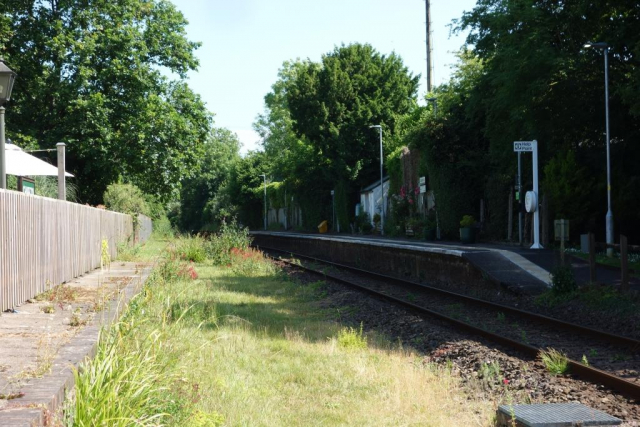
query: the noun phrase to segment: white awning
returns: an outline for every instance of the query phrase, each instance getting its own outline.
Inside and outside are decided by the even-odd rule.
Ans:
[[[11,175],[20,176],[58,176],[58,168],[40,159],[25,152],[19,147],[13,144],[5,143],[5,149],[6,173]],[[73,175],[65,171],[65,177],[73,177]]]

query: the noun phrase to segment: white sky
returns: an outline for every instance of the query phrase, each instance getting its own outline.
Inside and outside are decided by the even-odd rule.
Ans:
[[[209,110],[215,114],[215,125],[236,132],[243,145],[242,153],[259,148],[259,138],[252,128],[253,121],[264,109],[263,99],[277,78],[277,72],[284,61],[298,58],[319,61],[322,54],[332,51],[335,46],[354,42],[368,43],[384,55],[395,51],[414,74],[421,74],[420,99],[424,96],[426,84],[425,5],[423,0],[314,0],[171,0],[189,21],[187,32],[190,40],[202,42],[202,47],[196,51],[201,67],[195,72],[189,73],[189,84],[194,91],[202,96]],[[431,0],[434,83],[439,84],[448,80],[451,65],[456,61],[453,55],[464,43],[464,36],[450,37],[449,23],[474,7],[476,0]]]

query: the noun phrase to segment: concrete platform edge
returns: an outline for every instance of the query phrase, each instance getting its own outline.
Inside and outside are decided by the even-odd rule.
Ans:
[[[101,329],[112,324],[119,319],[131,299],[139,293],[152,271],[152,266],[143,268],[136,280],[131,281],[109,305],[108,309],[99,313],[93,321],[85,327],[65,345],[60,349],[53,362],[50,373],[25,386],[21,390],[23,397],[12,399],[8,405],[0,410],[0,427],[19,427],[44,426],[48,424],[64,402],[67,395],[74,387],[73,368],[77,369],[82,362],[95,356],[97,348],[99,334]]]

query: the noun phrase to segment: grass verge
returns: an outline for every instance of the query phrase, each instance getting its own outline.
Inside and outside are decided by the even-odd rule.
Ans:
[[[423,365],[418,356],[384,339],[337,323],[315,303],[321,286],[313,284],[304,285],[293,283],[258,252],[236,248],[218,259],[231,259],[230,265],[220,266],[207,261],[190,265],[173,251],[167,252],[140,295],[134,299],[121,322],[103,333],[97,357],[77,374],[78,385],[74,410],[69,412],[68,422],[80,426],[117,425],[168,425],[191,426],[242,425],[253,426],[368,425],[461,425],[470,426],[491,425],[494,407],[492,402],[468,399],[461,390],[459,379],[447,370]],[[189,268],[194,268],[197,274],[189,274]]]

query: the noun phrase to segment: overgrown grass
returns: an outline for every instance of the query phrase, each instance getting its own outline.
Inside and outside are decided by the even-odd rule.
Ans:
[[[549,349],[540,352],[540,357],[547,370],[554,375],[563,375],[569,371],[568,359],[565,354],[554,349]]]
[[[358,330],[335,322],[335,313],[329,313],[316,303],[322,283],[299,285],[290,281],[260,254],[245,247],[228,252],[230,265],[216,266],[211,260],[195,265],[198,278],[181,273],[189,263],[180,260],[175,251],[170,251],[159,265],[142,294],[133,301],[127,315],[117,326],[103,334],[97,358],[78,374],[77,404],[75,408],[76,426],[117,425],[168,425],[191,426],[241,425],[254,426],[363,425],[490,425],[494,408],[492,403],[465,397],[461,391],[459,379],[447,371],[420,363],[419,357],[375,334],[365,333],[363,324]],[[215,242],[223,249],[230,243]]]
[[[536,297],[535,304],[552,308],[565,306],[572,302],[577,301],[583,304],[590,309],[597,310],[614,316],[627,317],[636,315],[640,310],[640,302],[637,297],[620,293],[618,290],[610,286],[590,285],[570,292],[562,293],[558,293],[550,290]]]

